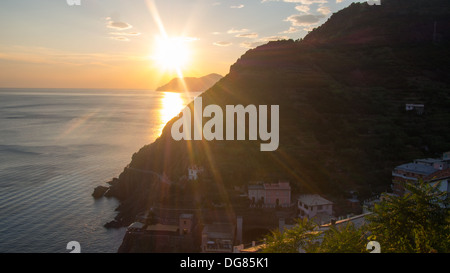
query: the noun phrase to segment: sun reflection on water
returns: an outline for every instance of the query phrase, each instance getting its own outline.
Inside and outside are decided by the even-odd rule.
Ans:
[[[164,125],[173,118],[181,112],[185,105],[185,103],[182,97],[181,93],[168,92],[164,92],[164,96],[162,99],[162,106],[160,115],[161,121]]]

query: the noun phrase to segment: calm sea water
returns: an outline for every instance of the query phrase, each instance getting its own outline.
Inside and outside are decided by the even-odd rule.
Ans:
[[[104,229],[103,224],[113,219],[116,214],[117,200],[110,198],[93,199],[91,195],[96,186],[103,185],[112,178],[118,176],[131,159],[132,154],[146,144],[153,142],[160,133],[164,124],[198,94],[186,95],[172,93],[132,90],[14,89],[0,89],[0,252],[69,252],[66,248],[68,241],[78,241],[81,246],[81,252],[117,252],[126,229]]]

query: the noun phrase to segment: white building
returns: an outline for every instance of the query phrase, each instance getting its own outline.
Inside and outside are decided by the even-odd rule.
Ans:
[[[188,180],[196,180],[198,179],[198,175],[204,171],[204,168],[202,167],[196,166],[198,165],[193,165],[188,168]]]
[[[392,185],[393,193],[399,196],[403,196],[407,190],[403,187],[405,182],[410,182],[415,183],[420,180],[429,181],[434,179],[434,177],[444,178],[447,173],[446,170],[449,170],[449,165],[450,161],[448,158],[449,155],[448,152],[443,154],[442,158],[431,158],[417,159],[410,163],[403,164],[393,169],[392,176]],[[441,184],[441,187],[444,187],[445,182]],[[443,188],[444,192],[446,190]]]
[[[310,219],[314,218],[319,224],[325,222],[329,222],[332,217],[333,213],[333,203],[317,194],[307,194],[299,196],[297,203],[299,213],[299,217],[302,218],[306,217]]]
[[[420,115],[423,114],[424,110],[424,104],[406,104],[405,106],[405,110],[408,111],[416,111],[416,113]]]

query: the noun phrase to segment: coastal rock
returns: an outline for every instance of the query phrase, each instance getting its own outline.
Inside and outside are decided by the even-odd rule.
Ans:
[[[109,198],[109,197],[113,197],[113,195],[111,189],[112,188],[108,188],[108,189],[104,194],[103,196]]]
[[[104,223],[104,227],[109,229],[110,228],[118,228],[123,227],[123,225],[120,221],[114,220],[109,222],[105,224]]]
[[[117,185],[117,184],[119,181],[119,179],[117,178],[113,178],[112,180],[107,182],[108,184],[112,186]]]
[[[92,194],[92,196],[96,199],[103,197],[105,193],[109,190],[109,188],[105,186],[97,186],[94,190]]]

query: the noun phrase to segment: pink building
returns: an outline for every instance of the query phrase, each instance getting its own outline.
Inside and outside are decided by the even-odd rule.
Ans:
[[[249,198],[252,202],[252,206],[275,207],[279,206],[282,207],[289,207],[291,203],[291,188],[289,182],[281,182],[276,183],[267,183],[251,185],[248,186],[248,194]]]

